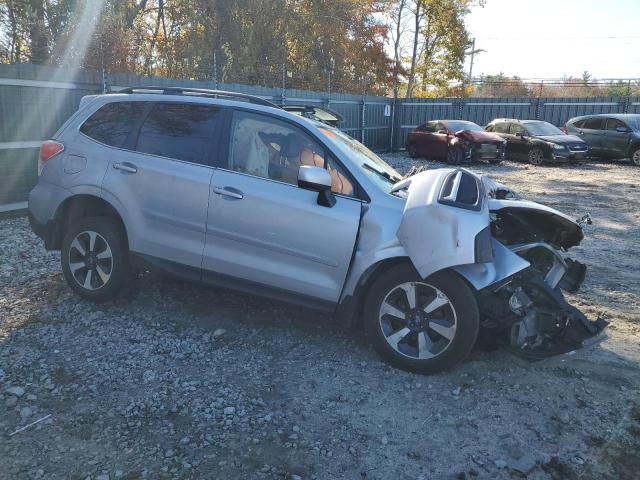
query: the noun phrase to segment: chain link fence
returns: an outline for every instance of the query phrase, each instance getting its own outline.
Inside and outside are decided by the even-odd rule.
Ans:
[[[83,95],[115,91],[128,86],[177,86],[229,90],[257,95],[278,104],[299,104],[325,106],[345,117],[339,128],[376,151],[402,150],[408,132],[417,125],[433,119],[462,119],[485,125],[494,118],[540,119],[561,126],[570,118],[580,115],[602,113],[640,113],[640,82],[636,80],[571,83],[564,81],[482,81],[456,87],[464,96],[413,98],[395,98],[371,95],[365,80],[360,83],[361,91],[348,93],[347,83],[353,89],[353,80],[337,80],[329,69],[323,75],[310,72],[287,70],[286,65],[266,62],[264,68],[242,79],[243,65],[237,64],[232,71],[224,64],[217,68],[217,57],[213,63],[215,67],[208,78],[200,80],[145,76],[123,73],[96,72],[22,64],[12,65],[0,64],[0,201],[0,211],[8,204],[21,204],[37,180],[36,171],[38,149],[41,141],[51,136],[67,118],[76,111]]]

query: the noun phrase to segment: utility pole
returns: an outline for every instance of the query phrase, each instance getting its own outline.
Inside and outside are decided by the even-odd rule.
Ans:
[[[474,38],[473,37],[472,42],[471,50],[467,52],[465,52],[465,55],[470,55],[470,65],[469,72],[468,81],[471,82],[473,77],[472,78],[474,59],[475,55],[479,53],[486,52],[488,52],[486,50],[482,49],[476,49],[475,47],[476,43],[476,39]]]

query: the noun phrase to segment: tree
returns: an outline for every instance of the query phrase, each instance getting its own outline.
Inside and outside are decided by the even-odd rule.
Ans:
[[[421,90],[421,95],[425,95],[428,89],[434,87],[445,88],[451,80],[461,81],[464,77],[463,67],[465,55],[465,51],[469,45],[469,36],[464,23],[464,18],[469,12],[470,0],[414,0],[411,11],[413,19],[413,28],[412,51],[409,63],[407,78],[407,98],[415,95],[416,86]]]
[[[507,77],[502,73],[494,75],[489,75],[481,77],[479,85],[477,85],[472,96],[481,97],[518,97],[529,96],[529,89],[519,76]]]

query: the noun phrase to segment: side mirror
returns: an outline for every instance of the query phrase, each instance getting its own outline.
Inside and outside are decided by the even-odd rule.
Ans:
[[[448,133],[448,131],[446,130],[438,130],[437,133],[440,134],[447,135]]]
[[[322,206],[329,207],[329,208],[334,206],[336,202],[335,197],[331,191],[332,181],[330,173],[325,168],[314,166],[303,166],[305,165],[299,167],[298,176],[298,186],[301,188],[318,192],[318,196],[317,203]]]
[[[629,131],[630,130],[626,127],[622,126],[617,126],[619,127],[616,127],[615,131],[619,133],[628,133]]]

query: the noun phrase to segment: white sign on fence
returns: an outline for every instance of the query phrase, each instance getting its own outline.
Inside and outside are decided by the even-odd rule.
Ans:
[[[384,108],[384,116],[386,117],[390,117],[391,115],[391,105],[387,104],[386,104]]]

